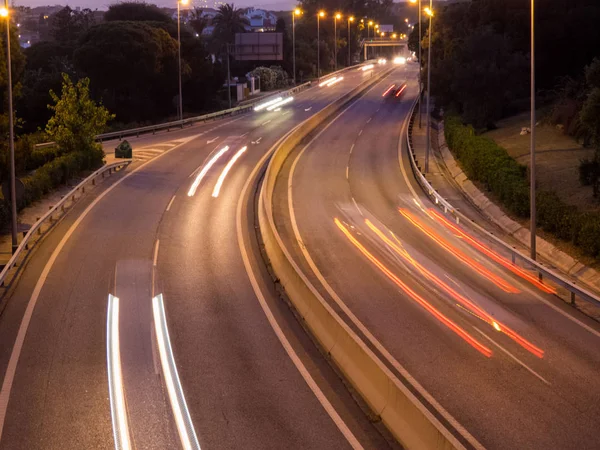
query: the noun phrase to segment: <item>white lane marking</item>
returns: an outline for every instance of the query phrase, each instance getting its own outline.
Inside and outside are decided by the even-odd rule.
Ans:
[[[168,394],[180,439],[182,446],[185,450],[200,449],[200,445],[195,432],[180,381],[174,358],[170,340],[164,307],[164,303],[162,293],[152,299],[153,316],[156,335],[161,363]]]
[[[346,178],[348,181],[349,175],[349,166],[346,166]]]
[[[293,208],[292,182],[295,166],[303,152],[347,111],[362,99],[358,99],[340,113],[309,142],[301,151],[292,165],[288,181],[288,203],[292,228],[300,249],[308,264],[314,274],[330,296],[338,306],[369,341],[398,372],[428,401],[437,411],[443,417],[477,450],[484,450],[483,446],[415,379],[374,336],[342,300],[326,280],[323,275],[317,267],[309,253],[300,235]],[[371,88],[372,89],[384,80],[382,79]],[[355,200],[353,199],[355,206],[360,210]],[[406,125],[406,121],[404,122],[403,129]]]
[[[312,106],[308,108],[303,109],[306,111],[304,112],[306,112],[311,110],[312,108]]]
[[[210,140],[207,140],[207,144],[210,144],[215,142],[219,137],[219,136],[216,137]]]
[[[364,131],[361,129],[358,134],[359,137],[362,133]]]
[[[260,287],[247,253],[242,230],[242,204],[250,185],[258,172],[272,152],[271,148],[261,159],[255,167],[243,188],[237,206],[236,221],[238,242],[244,265],[249,279],[255,294],[266,317],[281,344],[294,365],[321,405],[348,442],[353,448],[358,450],[363,448],[352,432],[344,422],[322,391],[300,359],[278,324],[272,312],[267,303],[264,295]]]
[[[496,346],[516,362],[547,385],[551,385],[551,383],[549,382],[536,372],[512,354],[506,349],[496,342],[481,330],[475,326],[473,326],[474,329]]]
[[[113,434],[115,446],[115,450],[127,450],[131,449],[130,435],[125,399],[122,375],[120,351],[119,316],[119,298],[109,294],[108,297],[107,320],[107,362],[109,393]]]
[[[584,323],[569,313],[563,310],[548,300],[543,297],[536,291],[524,284],[522,284],[523,289],[528,291],[533,296],[541,302],[571,321],[597,337],[600,337],[600,332],[597,330]],[[402,128],[398,146],[398,159],[401,171],[406,184],[414,197],[413,200],[418,207],[425,211],[425,206],[418,195],[410,182],[402,160],[402,140],[405,135],[406,120]]]
[[[262,126],[266,125],[271,122],[271,120],[269,120],[265,122],[260,125]]]
[[[370,123],[370,122],[372,119],[372,117],[370,117],[367,121],[366,123]]]
[[[247,150],[247,146],[244,146],[234,155],[222,171],[219,177],[217,182],[214,187],[212,194],[212,197],[217,198],[219,195],[221,187],[228,173],[231,169],[239,157]]]
[[[191,137],[181,144],[166,151],[158,156],[153,160],[144,163],[117,181],[98,196],[92,202],[73,223],[54,250],[46,264],[35,286],[26,308],[25,312],[18,331],[5,374],[0,395],[0,443],[6,416],[7,408],[19,358],[21,353],[27,331],[42,288],[58,256],[70,238],[81,223],[93,208],[109,193],[127,179],[153,162],[197,137],[196,135]]]
[[[229,150],[229,146],[225,146],[216,153],[202,169],[192,184],[187,194],[189,197],[194,196],[199,185],[202,180],[207,173],[210,169],[223,154]]]
[[[170,201],[166,209],[167,213],[169,211],[175,199],[176,195],[173,195],[173,196]]]
[[[239,136],[241,138],[245,137],[248,133],[248,132],[245,133]]]
[[[352,200],[356,208],[361,215],[362,216],[364,217],[364,215],[361,210],[354,197],[352,197]]]
[[[153,266],[156,266],[157,264],[158,253],[159,249],[160,241],[161,240],[157,239],[155,244],[153,260]]]
[[[252,144],[259,144],[262,139],[262,137],[259,137],[256,141],[252,141]]]
[[[351,154],[355,146],[355,144],[353,143],[350,149],[350,154]]]

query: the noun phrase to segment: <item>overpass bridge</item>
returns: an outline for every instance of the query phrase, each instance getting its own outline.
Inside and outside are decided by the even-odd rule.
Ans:
[[[371,38],[363,39],[360,42],[360,46],[363,50],[364,54],[364,60],[368,59],[368,47],[399,47],[399,53],[403,56],[408,56],[407,40],[403,39],[394,38],[388,37],[375,37]]]

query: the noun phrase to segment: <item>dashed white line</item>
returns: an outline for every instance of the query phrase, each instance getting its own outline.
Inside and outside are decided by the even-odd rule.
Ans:
[[[367,121],[366,123],[369,123],[372,119],[372,117],[370,117]]]
[[[168,212],[170,209],[173,203],[176,196],[174,194],[170,201],[168,205],[167,206],[166,211]]]
[[[359,137],[362,133],[364,131],[361,129],[358,134]]]
[[[155,266],[157,265],[157,261],[159,248],[160,241],[161,240],[157,239],[155,244],[153,260],[153,266]]]
[[[520,360],[499,344],[497,343],[491,338],[478,328],[474,326],[472,327],[488,340],[511,358],[520,365],[547,385],[551,385],[551,383],[549,382],[536,372]]]
[[[350,154],[351,154],[355,146],[355,144],[353,143],[350,149]]]
[[[349,166],[346,166],[346,179],[350,178],[349,177]]]
[[[260,125],[263,126],[271,122],[271,120],[269,120],[265,122]]]

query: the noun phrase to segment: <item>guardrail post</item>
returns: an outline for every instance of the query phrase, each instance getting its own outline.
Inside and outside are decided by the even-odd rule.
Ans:
[[[516,258],[514,250],[512,253],[511,251],[511,257],[512,263],[514,266],[516,262]]]
[[[82,194],[85,193],[85,186],[82,186],[81,188]]]
[[[575,294],[572,290],[570,293],[570,303],[571,305],[575,305]]]
[[[95,187],[96,183],[95,178],[93,178],[92,181],[92,185],[94,185]]]

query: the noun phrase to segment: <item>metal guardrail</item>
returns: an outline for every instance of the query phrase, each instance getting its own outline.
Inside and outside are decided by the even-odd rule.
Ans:
[[[89,184],[95,185],[98,177],[104,177],[107,172],[109,176],[111,173],[129,165],[133,160],[125,160],[104,166],[87,177],[67,194],[30,228],[23,238],[15,252],[0,273],[0,287],[7,287],[7,279],[12,268],[18,267],[19,258],[24,255],[24,251],[29,249],[29,245],[36,235],[39,236],[42,234],[42,228],[46,222],[50,222],[51,228],[56,222],[56,216],[65,212],[67,202],[72,201],[71,206],[75,204],[77,194],[81,191],[81,194],[85,193],[85,187]]]
[[[120,131],[111,132],[98,135],[95,137],[96,141],[101,142],[117,138],[121,140],[125,137],[135,136],[138,137],[142,134],[146,134],[151,132],[154,134],[158,131],[165,130],[169,131],[173,128],[182,128],[186,125],[190,126],[198,122],[202,122],[221,117],[243,113],[252,110],[255,104],[269,99],[272,96],[281,96],[286,97],[297,93],[307,88],[312,86],[312,80],[284,91],[280,91],[268,96],[264,96],[255,100],[236,107],[186,119]],[[38,149],[43,148],[48,148],[56,145],[54,141],[45,143],[37,144],[34,147]],[[322,78],[346,71],[352,68],[362,65],[362,64],[361,64],[347,67],[327,75]],[[363,64],[369,63],[366,60]]]
[[[545,267],[538,262],[519,252],[501,239],[486,230],[463,214],[454,207],[435,190],[427,180],[421,171],[417,163],[412,143],[412,131],[415,118],[415,109],[418,99],[413,104],[409,114],[409,123],[407,129],[407,141],[411,166],[417,180],[423,190],[439,207],[443,208],[444,213],[452,215],[458,224],[462,220],[464,224],[467,224],[472,227],[505,250],[511,255],[512,264],[515,264],[520,261],[529,268],[537,272],[540,281],[546,278],[566,290],[570,293],[570,302],[574,305],[576,296],[596,306],[600,306],[600,297],[586,289],[578,286],[557,273]]]
[[[264,101],[271,96],[264,96],[251,102],[229,109],[219,111],[181,120],[131,129],[100,134],[95,137],[96,141],[101,142],[117,138],[121,140],[125,137],[134,136],[138,137],[142,134],[152,133],[154,134],[158,131],[165,130],[169,131],[174,128],[182,128],[187,125],[190,126],[198,122],[204,122],[213,119],[230,115],[235,115],[249,111],[253,109],[255,103]],[[285,91],[274,93],[274,95],[287,97],[303,90],[311,86],[311,82],[307,82]],[[47,148],[56,145],[54,141],[45,143],[35,144],[34,148]]]

